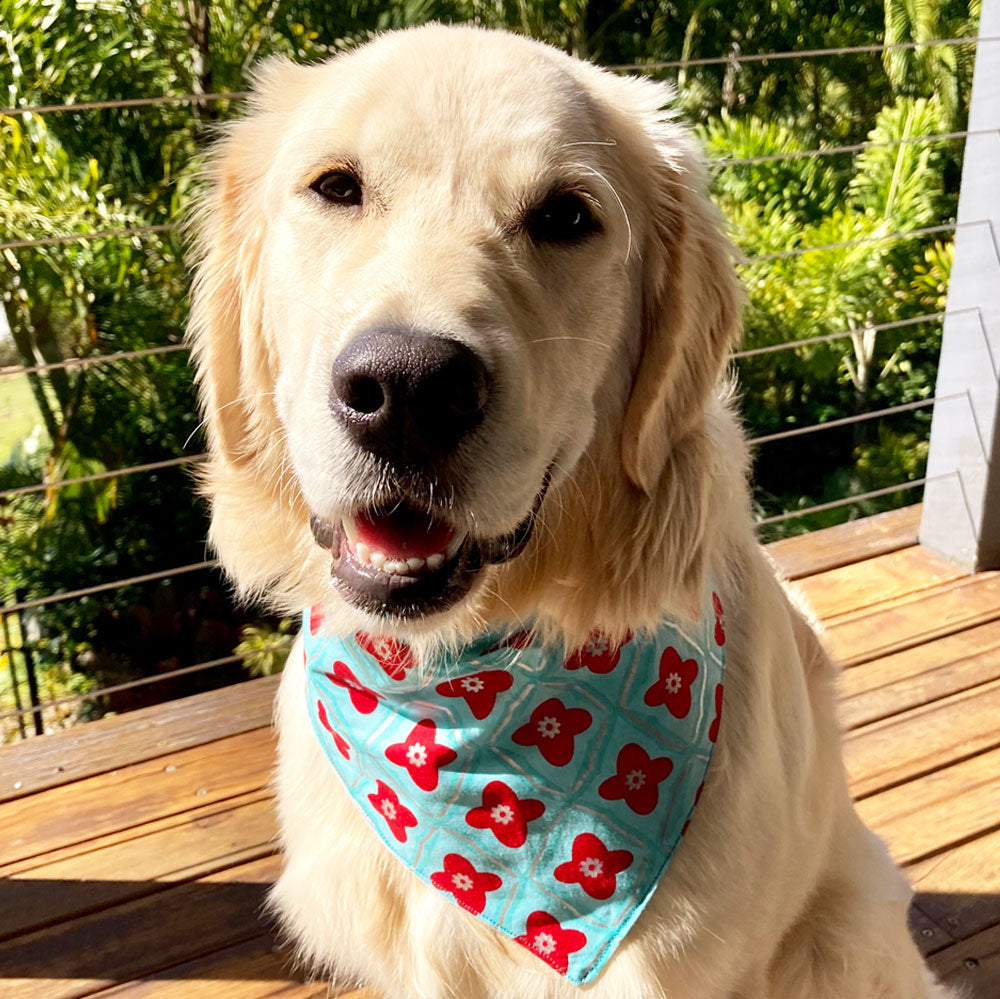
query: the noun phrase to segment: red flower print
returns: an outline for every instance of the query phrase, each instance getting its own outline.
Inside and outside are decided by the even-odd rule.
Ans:
[[[345,759],[350,759],[350,749],[349,745],[332,727],[329,721],[326,709],[324,704],[321,700],[317,700],[317,709],[319,721],[332,737],[338,750]]]
[[[664,705],[675,718],[684,718],[691,709],[691,686],[698,673],[698,665],[695,659],[682,660],[676,649],[668,646],[664,651],[659,662],[659,679],[651,685],[644,695],[644,700],[647,705],[652,707]]]
[[[714,638],[717,645],[722,646],[725,641],[725,627],[723,607],[720,599],[714,591],[712,597],[712,601],[715,618]]]
[[[387,636],[372,636],[359,631],[355,636],[360,646],[376,660],[384,671],[391,679],[399,681],[404,680],[408,672],[415,664],[411,651],[406,644]]]
[[[347,665],[340,661],[335,661],[333,665],[333,672],[328,672],[324,674],[331,683],[347,690],[353,707],[361,714],[369,714],[375,710],[380,695],[361,684]]]
[[[502,879],[496,874],[489,872],[479,872],[466,858],[454,853],[445,855],[443,871],[434,873],[431,877],[432,885],[442,891],[452,894],[458,903],[475,914],[481,914],[486,905],[486,892],[497,890],[502,884]]]
[[[523,649],[529,646],[533,639],[533,633],[528,630],[522,630],[513,633],[498,641],[484,650],[479,654],[484,656],[488,654],[493,653],[505,648]]]
[[[413,813],[400,802],[397,794],[382,781],[377,779],[377,792],[368,795],[368,799],[375,811],[384,818],[394,837],[401,843],[406,842],[407,838],[406,828],[417,826],[417,821]]]
[[[592,716],[587,710],[580,708],[566,708],[559,698],[550,698],[534,709],[528,723],[516,730],[512,735],[512,741],[523,746],[537,746],[544,759],[553,766],[565,766],[573,756],[575,736],[586,730],[592,724]]]
[[[419,788],[425,791],[434,790],[438,784],[440,767],[455,760],[457,756],[456,752],[449,747],[436,743],[436,725],[433,720],[423,719],[415,725],[404,742],[393,744],[386,748],[385,754],[389,761],[399,766],[405,767],[410,777]]]
[[[512,789],[502,781],[496,779],[487,784],[482,793],[482,805],[468,810],[465,821],[471,826],[478,829],[490,829],[500,843],[511,848],[519,848],[525,843],[527,836],[527,824],[543,814],[545,807],[541,801],[534,799],[520,799]]]
[[[315,605],[310,608],[309,619],[309,630],[311,635],[316,635],[320,630],[324,622],[324,615],[321,605]]]
[[[717,740],[719,729],[723,699],[723,684],[717,684],[715,691],[715,716],[709,728],[708,737],[711,743],[715,743]]]
[[[601,900],[609,898],[616,890],[616,876],[630,866],[634,859],[632,853],[626,850],[608,850],[598,837],[590,833],[582,833],[575,838],[572,848],[572,859],[556,867],[554,873],[556,880],[568,884],[579,884],[590,897]]]
[[[513,683],[513,676],[505,670],[488,670],[438,684],[436,688],[437,693],[445,697],[464,697],[475,719],[483,720],[493,711],[498,694],[509,689]]]
[[[565,661],[564,668],[571,670],[586,668],[595,674],[606,674],[611,672],[619,662],[622,648],[631,640],[632,635],[629,631],[621,643],[613,643],[608,636],[599,631],[595,631],[589,637],[585,645],[573,652]]]
[[[636,814],[648,816],[658,805],[658,786],[672,771],[674,763],[667,757],[650,758],[642,747],[634,743],[629,743],[622,748],[617,757],[617,773],[602,782],[598,790],[599,795],[606,800],[624,800],[626,805]]]
[[[693,810],[697,805],[701,797],[704,786],[704,782],[702,782],[697,789],[692,808],[692,816],[688,818],[681,830],[681,836],[686,835],[691,822],[691,817],[693,817]]]
[[[556,918],[544,911],[534,911],[527,917],[525,934],[514,939],[548,963],[558,972],[563,975],[567,973],[569,955],[582,949],[587,941],[584,933],[571,929],[563,929]]]

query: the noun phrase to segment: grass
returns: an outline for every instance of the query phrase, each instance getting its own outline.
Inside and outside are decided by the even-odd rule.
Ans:
[[[35,427],[42,423],[42,419],[30,387],[27,375],[0,376],[0,463],[4,462],[18,443],[31,434]]]

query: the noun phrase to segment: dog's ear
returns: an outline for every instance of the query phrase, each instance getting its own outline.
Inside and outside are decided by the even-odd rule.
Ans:
[[[652,167],[652,190],[643,209],[649,214],[643,254],[641,352],[623,422],[621,450],[625,473],[633,485],[651,496],[667,459],[670,447],[697,427],[739,334],[743,296],[734,268],[732,245],[723,232],[723,217],[709,200],[703,166],[695,143],[680,130],[659,120],[649,123],[646,134],[658,152]]]
[[[206,173],[209,187],[194,218],[199,256],[193,290],[189,337],[192,343],[209,446],[213,457],[233,466],[244,465],[273,432],[272,375],[274,367],[261,323],[262,308],[260,271],[266,220],[260,215],[259,202],[267,157],[260,154],[262,137],[281,133],[281,117],[298,102],[315,68],[298,66],[285,59],[269,59],[255,70],[250,116],[229,126],[213,148]]]

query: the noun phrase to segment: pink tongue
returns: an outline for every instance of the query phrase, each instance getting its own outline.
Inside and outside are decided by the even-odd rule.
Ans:
[[[354,520],[359,541],[369,546],[372,551],[378,551],[388,556],[402,556],[424,558],[443,551],[454,536],[454,529],[444,521],[432,519],[405,506],[385,514],[366,511],[360,512]]]

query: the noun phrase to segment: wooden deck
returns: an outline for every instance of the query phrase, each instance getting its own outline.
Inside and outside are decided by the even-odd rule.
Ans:
[[[0,996],[4,999],[68,999],[72,997],[187,999],[301,999],[326,995],[326,987],[294,978],[256,910],[278,869],[269,779],[274,750],[268,719],[275,680],[270,678],[140,711],[0,750]],[[968,576],[916,545],[917,507],[772,545],[771,554],[806,593],[827,625],[827,643],[846,668],[842,682],[846,761],[860,813],[887,841],[919,892],[912,911],[915,938],[947,981],[965,984],[975,999],[1000,999],[1000,572]]]

